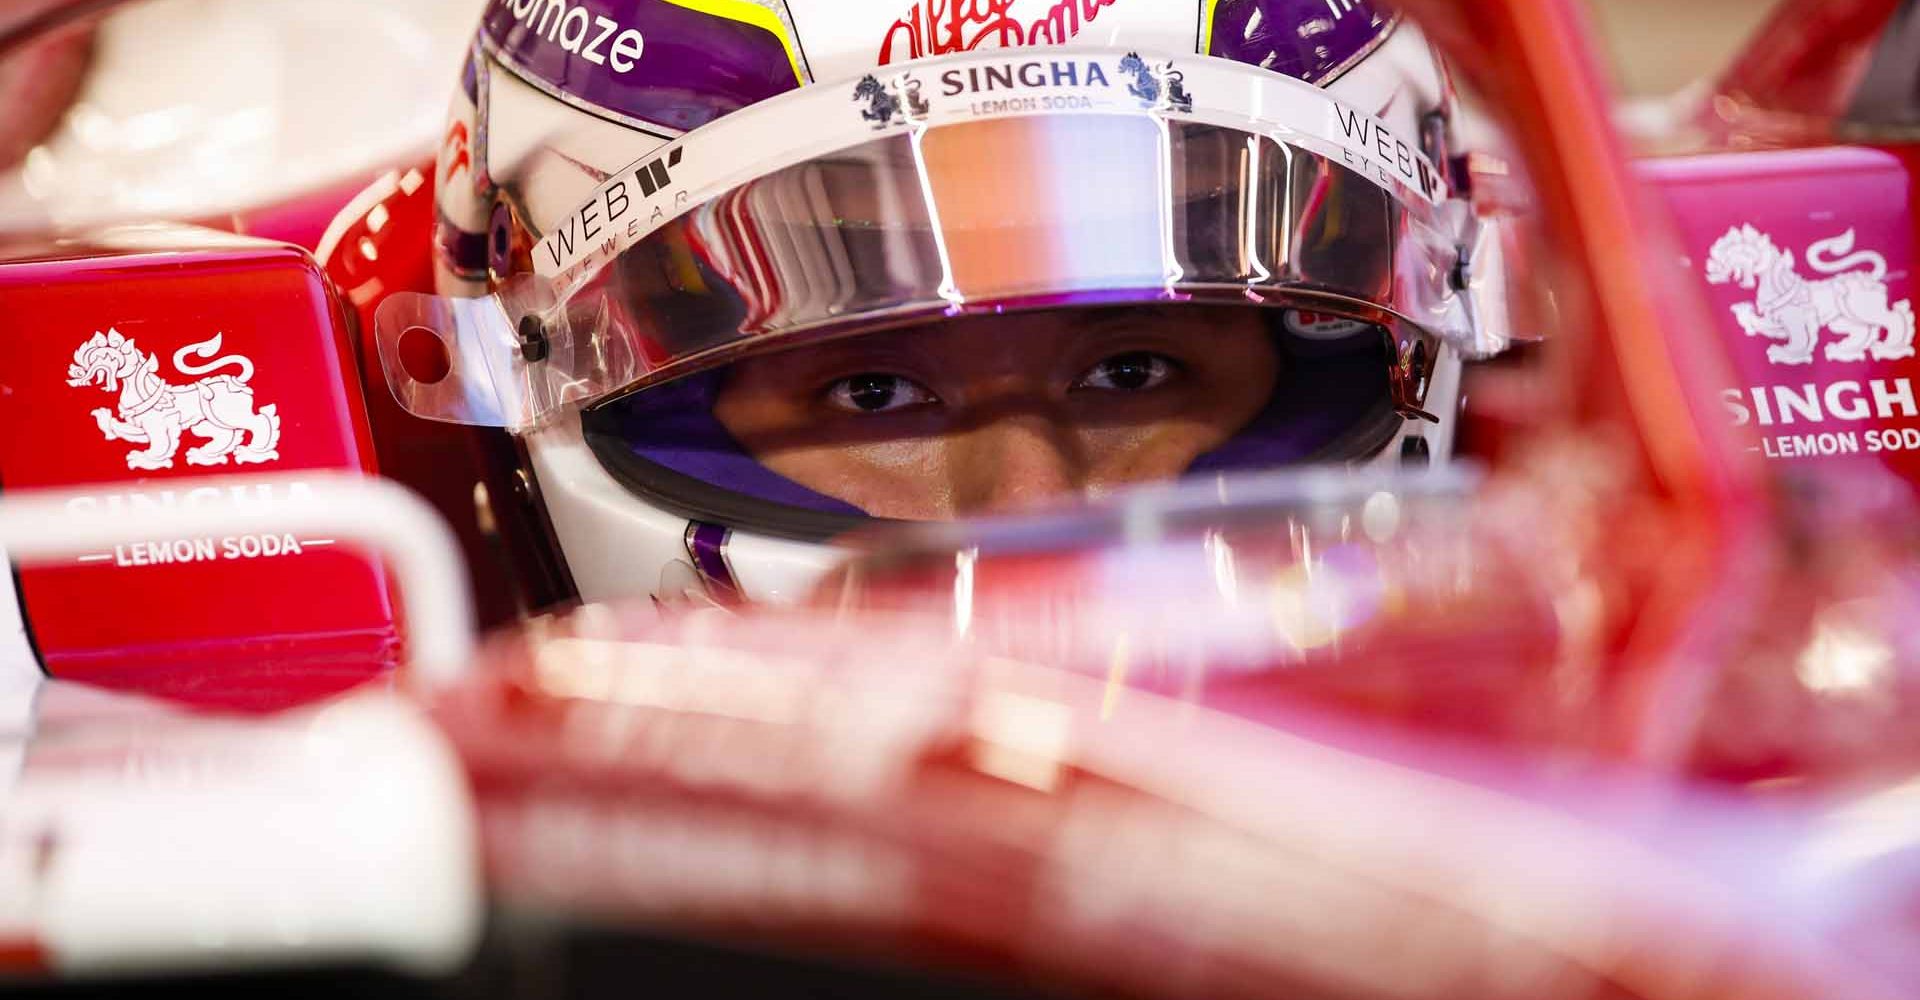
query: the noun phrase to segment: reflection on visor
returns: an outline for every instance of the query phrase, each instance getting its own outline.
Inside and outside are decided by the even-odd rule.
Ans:
[[[1393,403],[1387,336],[1365,326],[1340,339],[1302,337],[1295,313],[1241,306],[1172,306],[1028,311],[941,321],[766,353],[617,397],[585,411],[582,427],[604,467],[655,505],[765,533],[810,538],[836,535],[870,516],[921,521],[1028,511],[1143,483],[1368,457],[1393,436],[1404,418]]]
[[[911,85],[886,119],[844,108],[813,151],[755,176],[648,193],[670,209],[659,221],[633,222],[641,191],[614,177],[592,203],[541,242],[561,271],[507,283],[498,296],[461,308],[397,297],[381,308],[379,340],[395,395],[422,417],[526,427],[557,407],[679,377],[761,351],[934,317],[1059,305],[1193,301],[1292,303],[1394,329],[1404,355],[1420,335],[1442,336],[1471,353],[1498,340],[1498,315],[1483,315],[1452,284],[1474,229],[1460,200],[1433,200],[1336,141],[1354,114],[1313,88],[1247,67],[1221,68],[1208,61],[1187,74],[1191,106],[1012,101],[997,109],[915,109]],[[675,147],[677,179],[733,135],[760,142],[787,102],[819,99],[805,92],[768,101],[691,134]],[[455,341],[449,386],[422,388],[400,367],[393,343],[412,325]],[[1231,84],[1256,97],[1237,112],[1206,105]],[[1299,128],[1281,127],[1290,100]],[[597,264],[595,245],[614,250]]]
[[[688,214],[623,254],[610,268],[613,300],[646,335],[645,369],[666,374],[707,352],[844,322],[849,315],[876,318],[981,304],[1155,301],[1210,289],[1237,297],[1282,288],[1320,293],[1354,307],[1430,313],[1432,304],[1395,301],[1397,292],[1424,286],[1395,280],[1396,248],[1408,241],[1408,210],[1385,191],[1344,168],[1271,140],[1214,127],[1133,117],[1005,118],[880,139],[755,180]],[[1426,266],[1452,263],[1451,246]]]

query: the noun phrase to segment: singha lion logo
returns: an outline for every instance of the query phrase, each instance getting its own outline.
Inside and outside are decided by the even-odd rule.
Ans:
[[[1148,108],[1161,103],[1164,90],[1166,104],[1172,109],[1184,112],[1192,112],[1193,98],[1184,90],[1184,75],[1169,64],[1150,67],[1137,52],[1129,52],[1119,61],[1118,70],[1132,79],[1127,88],[1129,93]]]
[[[1747,334],[1784,342],[1767,347],[1768,360],[1777,364],[1811,364],[1820,332],[1826,328],[1842,338],[1825,346],[1825,358],[1835,361],[1890,360],[1914,356],[1915,316],[1909,299],[1889,303],[1886,258],[1874,251],[1854,251],[1854,230],[1809,244],[1805,257],[1814,271],[1833,276],[1809,281],[1797,272],[1792,251],[1777,249],[1769,237],[1748,224],[1732,228],[1712,245],[1706,265],[1708,281],[1714,285],[1736,280],[1742,288],[1757,289],[1756,300],[1733,305],[1733,314]],[[1865,271],[1848,270],[1864,263]]]
[[[105,335],[97,332],[76,350],[67,383],[75,387],[99,386],[105,392],[119,392],[117,412],[104,407],[91,411],[106,439],[146,444],[145,450],[132,450],[125,459],[130,470],[171,468],[184,431],[207,440],[187,450],[187,464],[204,466],[225,465],[230,458],[241,465],[276,460],[280,423],[275,404],[255,409],[253,389],[247,384],[254,373],[253,362],[241,355],[226,355],[199,366],[188,363],[188,357],[209,358],[220,352],[221,334],[183,348],[172,355],[173,366],[184,376],[200,376],[226,366],[237,366],[238,373],[209,376],[184,386],[171,385],[158,375],[159,358],[137,350],[133,341],[111,328]]]
[[[875,130],[904,121],[908,116],[923,117],[930,112],[930,103],[920,95],[921,84],[909,75],[903,75],[896,83],[882,84],[874,74],[867,74],[858,81],[852,99],[857,102],[866,101],[868,106],[860,112],[862,119],[874,123]],[[906,100],[903,106],[901,94]]]

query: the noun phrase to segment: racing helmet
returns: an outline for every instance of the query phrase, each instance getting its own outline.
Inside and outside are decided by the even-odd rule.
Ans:
[[[790,600],[840,559],[831,539],[874,519],[984,514],[1149,479],[1212,478],[1309,462],[1435,464],[1450,458],[1461,361],[1497,352],[1508,340],[1496,240],[1473,210],[1455,137],[1456,100],[1445,69],[1414,24],[1360,0],[493,0],[471,45],[437,163],[436,294],[393,294],[376,314],[380,358],[396,398],[418,416],[508,429],[522,446],[523,472],[580,596]],[[1053,450],[1030,470],[1017,447],[982,428],[1020,425]]]

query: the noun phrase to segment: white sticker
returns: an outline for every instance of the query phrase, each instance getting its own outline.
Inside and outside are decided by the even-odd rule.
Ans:
[[[616,173],[542,238],[534,253],[535,272],[563,287],[582,279],[674,217],[751,179],[896,130],[918,129],[975,119],[1058,113],[1129,114],[1185,119],[1253,131],[1334,159],[1406,201],[1434,205],[1448,196],[1442,174],[1406,137],[1396,134],[1379,119],[1356,110],[1309,84],[1218,59],[1156,60],[1131,52],[1023,49],[912,65],[898,72],[868,75],[850,86],[819,85],[761,102],[675,140]]]

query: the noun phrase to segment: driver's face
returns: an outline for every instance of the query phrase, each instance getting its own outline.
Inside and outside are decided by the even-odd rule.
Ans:
[[[730,369],[714,406],[715,417],[760,463],[798,483],[882,517],[936,519],[1028,508],[1065,494],[1096,495],[1122,485],[1177,476],[1196,458],[1225,442],[1266,406],[1278,375],[1279,359],[1259,316],[1251,309],[1188,307],[1058,311],[969,318],[891,333],[849,339],[743,360]]]

